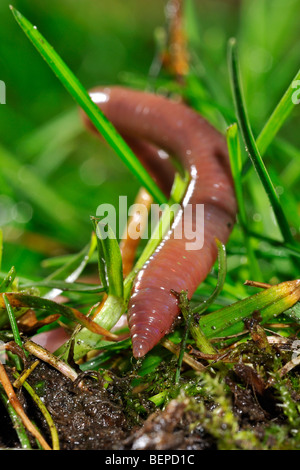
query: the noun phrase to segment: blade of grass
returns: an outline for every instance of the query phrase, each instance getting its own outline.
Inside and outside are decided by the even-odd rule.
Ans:
[[[288,254],[292,255],[294,257],[300,257],[300,247],[294,244],[286,243],[274,239],[252,230],[248,230],[248,235],[252,237],[266,242],[275,247],[279,247],[283,250]]]
[[[242,165],[241,150],[237,125],[236,123],[227,128],[227,143],[231,166],[232,174],[234,182],[235,191],[238,207],[238,217],[241,227],[247,252],[248,262],[251,277],[258,280],[262,280],[262,276],[260,268],[252,246],[252,241],[247,232],[247,226],[248,226],[243,193],[243,189],[241,177]]]
[[[274,139],[280,129],[286,121],[288,117],[296,106],[295,100],[293,100],[293,95],[295,92],[295,88],[294,84],[300,80],[300,70],[299,70],[285,92],[281,99],[263,128],[256,141],[256,143],[261,155],[264,155],[269,146]]]
[[[53,280],[43,280],[35,282],[30,282],[22,285],[22,290],[31,287],[45,287],[57,290],[60,292],[66,291],[67,292],[92,293],[100,293],[105,291],[105,288],[102,286],[92,285],[84,283],[78,283],[80,282],[73,283],[65,281]]]
[[[109,294],[103,306],[94,319],[95,322],[107,330],[110,330],[117,322],[125,311],[135,276],[157,247],[174,217],[173,211],[170,211],[170,206],[175,202],[180,202],[185,192],[189,179],[186,174],[184,178],[176,173],[171,194],[171,198],[162,216],[146,246],[133,269],[126,278],[124,282],[124,297],[120,297],[121,289],[121,284],[115,292],[118,293],[119,297]],[[95,334],[83,328],[76,336],[76,340],[74,344],[74,359],[76,360],[85,355],[87,351],[95,349],[100,340]],[[121,281],[120,276],[122,265],[122,261],[117,254],[120,250],[118,245],[113,248],[119,264],[117,284]],[[100,267],[100,278],[103,272],[105,265],[101,259],[97,259]],[[54,354],[62,354],[63,348],[66,352],[65,344]],[[99,254],[104,256],[104,251],[101,243]],[[111,283],[116,281],[112,278],[117,274],[112,272],[111,277]],[[116,243],[113,239],[110,243]],[[109,250],[109,244],[107,244],[107,250]],[[115,268],[111,267],[112,271]]]
[[[23,344],[20,335],[19,330],[13,310],[9,301],[6,295],[4,294],[3,293],[3,298],[11,326],[11,328],[14,338],[15,343],[22,349],[24,350],[25,354],[27,357],[27,352],[23,349]]]
[[[245,329],[244,324],[244,320],[252,315],[255,311],[259,311],[262,318],[262,324],[291,308],[299,301],[300,295],[300,279],[293,281],[288,281],[271,287],[263,291],[248,297],[231,305],[208,314],[201,317],[199,323],[201,329],[207,338],[231,335],[239,333]]]
[[[108,295],[104,303],[98,308],[93,317],[93,322],[109,331],[115,325],[125,311],[125,307],[123,295],[124,291],[123,282],[123,278],[122,259],[120,249],[114,233],[108,225],[101,224],[96,217],[91,217],[97,234],[99,275],[104,288]],[[75,335],[74,350],[74,358],[84,355],[88,349],[92,349],[91,345],[96,345],[100,338],[85,327]]]
[[[41,346],[32,341],[29,340],[24,343],[24,348],[31,354],[37,357],[43,361],[49,363],[49,364],[71,380],[74,381],[78,376],[77,372],[68,364],[45,349]]]
[[[7,397],[1,387],[0,390],[0,397],[3,403],[3,404],[6,408],[18,437],[19,441],[21,445],[22,449],[32,449],[29,438],[28,437],[24,426],[21,419],[13,407],[7,399]]]
[[[105,269],[105,271],[108,287],[108,293],[118,298],[123,298],[123,273],[121,252],[115,235],[107,223],[106,226],[100,222],[96,222],[97,219],[93,218],[94,222],[96,225],[96,234],[102,248],[100,256],[104,255],[104,266],[100,270]]]
[[[193,308],[192,312],[193,314],[197,313],[199,315],[205,312],[210,305],[214,302],[221,292],[223,288],[225,282],[226,276],[226,250],[225,245],[218,240],[216,240],[217,245],[218,249],[218,263],[219,267],[218,272],[218,277],[217,284],[214,290],[208,299],[205,300],[197,306]]]
[[[53,450],[60,450],[59,440],[58,435],[58,433],[52,418],[48,410],[42,400],[37,394],[34,390],[29,384],[29,383],[25,381],[21,384],[26,390],[32,398],[37,405],[45,419],[48,425],[50,432],[52,440],[52,446]],[[14,377],[18,379],[21,375],[15,372]]]
[[[238,58],[236,40],[232,38],[229,42],[229,52],[228,56],[232,90],[236,112],[240,129],[244,140],[246,149],[254,167],[256,170],[260,180],[269,199],[282,235],[283,239],[292,245],[296,243],[291,232],[289,225],[272,182],[260,154],[255,141],[249,121],[246,109],[242,90]]]
[[[166,202],[166,198],[127,144],[108,120],[98,107],[92,100],[87,92],[77,78],[60,57],[53,48],[32,24],[18,11],[14,7],[9,6],[18,24],[45,60],[57,77],[62,83],[73,98],[84,111],[101,134],[121,159],[153,197],[157,201],[161,203]]]
[[[101,309],[97,314],[93,322],[101,328],[105,328],[105,331],[110,331],[111,329],[117,322],[125,311],[124,300],[111,295],[108,295]],[[75,336],[74,347],[74,351],[73,356],[75,361],[86,355],[88,351],[94,350],[99,348],[104,346],[103,340],[97,333],[93,332],[86,328],[84,328]],[[68,342],[55,351],[55,355],[62,357],[63,359],[67,360],[68,348]],[[117,336],[111,333],[113,338],[117,340]]]
[[[101,223],[96,217],[92,217],[92,221],[97,235],[98,259],[99,274],[103,287],[108,295],[104,303],[98,308],[92,321],[101,327],[110,330],[117,322],[125,311],[124,294],[122,259],[119,245],[116,239],[114,232],[108,224]],[[97,343],[99,343],[99,336],[90,331],[85,327],[76,334],[74,344],[74,359],[76,360],[85,355],[88,350],[96,348]],[[60,351],[64,350],[63,357],[68,354],[68,342],[55,352],[60,355]]]
[[[14,265],[9,271],[7,275],[5,276],[3,280],[0,284],[0,292],[4,292],[8,290],[10,288],[14,281],[16,276],[16,271]]]
[[[0,272],[1,270],[2,265],[3,251],[3,232],[1,228],[0,231]]]
[[[96,248],[97,242],[96,235],[92,233],[91,239],[89,244],[83,248],[80,252],[67,258],[67,262],[46,278],[45,283],[50,282],[59,281],[63,279],[65,283],[72,284],[79,276],[83,271],[91,258]],[[64,289],[58,288],[57,287],[43,293],[43,297],[48,299],[52,299],[61,293]]]

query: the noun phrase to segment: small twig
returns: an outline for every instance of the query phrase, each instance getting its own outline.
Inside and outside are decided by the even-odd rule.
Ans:
[[[10,403],[14,409],[21,419],[24,425],[33,435],[41,445],[43,449],[48,450],[52,450],[38,430],[35,427],[29,419],[24,411],[20,402],[16,395],[2,363],[0,361],[0,381],[6,393]]]
[[[23,374],[18,375],[18,377],[13,384],[13,385],[15,388],[19,388],[23,385],[24,381],[28,378],[31,373],[40,362],[41,361],[37,360],[35,362],[31,364],[31,366],[25,369],[22,373]]]
[[[300,355],[298,355],[283,366],[278,372],[279,376],[282,377],[292,370],[292,369],[300,364]]]
[[[24,348],[32,354],[45,362],[49,363],[52,366],[58,370],[72,381],[76,380],[78,375],[73,368],[71,368],[68,364],[52,354],[48,351],[32,341],[28,340],[24,345]]]
[[[243,285],[255,287],[262,288],[266,289],[272,287],[272,285],[267,283],[260,282],[258,281],[246,280]]]
[[[26,357],[24,349],[17,345],[14,341],[10,341],[10,342],[2,344],[0,344],[0,351],[2,350],[6,350],[16,355],[23,361],[25,367],[27,363],[27,357]]]
[[[188,354],[184,352],[183,357],[183,361],[195,370],[200,371],[202,372],[206,370],[205,366],[204,366],[200,363],[194,359]],[[164,339],[161,344],[167,349],[177,356],[179,356],[180,350],[180,348],[168,339]]]
[[[73,383],[74,388],[75,387],[79,387],[83,386],[81,384],[85,377],[91,377],[99,381],[100,382],[103,380],[99,371],[91,370],[85,370],[80,373]]]
[[[230,350],[220,353],[212,354],[208,354],[202,353],[202,352],[195,349],[191,346],[190,347],[190,354],[192,354],[199,357],[200,358],[205,360],[210,361],[216,362],[222,360],[230,354],[232,353],[232,350]]]

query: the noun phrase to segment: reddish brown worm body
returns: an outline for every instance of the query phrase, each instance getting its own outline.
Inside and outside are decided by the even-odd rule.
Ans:
[[[236,213],[236,204],[225,138],[197,113],[187,106],[160,96],[119,87],[105,88],[91,91],[92,99],[97,103],[107,117],[130,144],[138,149],[137,155],[155,177],[157,181],[165,192],[170,191],[171,181],[174,176],[174,170],[167,159],[161,159],[157,149],[162,149],[168,154],[178,159],[190,175],[190,181],[182,205],[182,209],[175,219],[172,227],[155,252],[137,275],[128,307],[128,321],[131,333],[134,357],[142,357],[157,344],[163,336],[172,330],[172,326],[179,314],[178,302],[172,291],[180,292],[184,290],[191,296],[210,271],[217,257],[216,238],[226,244],[235,221]],[[187,248],[190,241],[185,235],[184,228],[182,238],[175,238],[175,229],[188,223],[195,229],[196,225],[196,211],[184,211],[188,205],[194,209],[199,205],[204,205],[204,243],[201,249],[191,250]]]

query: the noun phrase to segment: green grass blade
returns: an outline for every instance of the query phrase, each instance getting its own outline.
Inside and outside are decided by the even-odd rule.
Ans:
[[[193,308],[192,312],[195,313],[201,314],[206,311],[209,306],[214,302],[221,292],[223,288],[225,282],[226,276],[226,250],[225,245],[218,240],[216,240],[217,245],[218,249],[218,265],[219,265],[217,285],[209,298],[197,306]]]
[[[119,298],[109,294],[102,308],[93,320],[95,323],[106,330],[110,331],[112,327],[116,324],[125,311],[125,308],[123,298]],[[74,360],[76,361],[85,355],[89,351],[104,347],[103,338],[84,327],[75,337],[74,346]],[[54,353],[65,358],[67,344],[64,344]]]
[[[1,385],[0,390],[0,398],[3,403],[4,407],[6,408],[13,425],[14,428],[16,432],[22,449],[24,449],[31,450],[32,448],[29,437],[28,436],[24,425],[21,419],[18,414],[10,403],[8,399],[6,394]]]
[[[10,288],[14,281],[16,276],[16,271],[14,266],[12,266],[8,273],[4,278],[0,284],[0,293],[5,292]]]
[[[98,261],[100,276],[103,287],[105,287],[109,294],[118,298],[123,298],[123,276],[122,259],[119,245],[113,231],[109,225],[102,223],[94,217],[92,219],[95,226],[98,241],[99,259]]]
[[[293,97],[295,90],[295,83],[300,81],[300,70],[299,70],[271,115],[270,117],[264,126],[256,141],[259,150],[261,155],[264,155],[269,146],[274,139],[280,129],[286,121],[288,117],[291,113],[295,107],[296,103]]]
[[[236,41],[233,38],[229,43],[229,66],[231,78],[232,91],[239,125],[245,143],[246,149],[267,195],[274,212],[277,222],[284,240],[292,244],[295,244],[289,225],[272,182],[260,154],[255,141],[249,121],[245,105],[241,84]]]
[[[238,127],[236,123],[235,123],[228,127],[226,137],[230,160],[233,179],[234,181],[235,191],[238,207],[238,214],[241,225],[246,226],[247,224],[247,217],[245,209],[244,199],[243,194],[243,188],[241,179],[242,161],[240,143],[238,133]]]
[[[231,335],[237,334],[245,330],[244,320],[250,317],[255,311],[259,311],[262,318],[262,324],[291,308],[298,302],[300,295],[300,280],[295,281],[288,281],[271,287],[263,291],[248,297],[231,305],[208,314],[201,317],[199,323],[201,329],[207,338]]]
[[[30,282],[21,285],[22,289],[25,289],[35,287],[44,287],[66,292],[89,293],[100,293],[105,291],[104,287],[99,285],[92,285],[84,283],[74,282],[75,283],[65,281],[55,280],[40,280],[42,281]]]
[[[97,129],[117,154],[154,198],[158,202],[162,203],[166,202],[166,198],[127,144],[108,120],[98,107],[92,100],[87,92],[77,78],[60,57],[53,48],[39,32],[21,13],[11,6],[10,7],[18,24],[45,60],[49,66],[73,98],[88,116]]]
[[[6,295],[4,294],[3,293],[3,298],[10,323],[12,332],[14,337],[14,340],[18,346],[22,349],[23,349],[23,344],[20,335],[16,320],[16,318],[13,312],[13,310],[9,301]]]
[[[242,173],[242,159],[240,143],[238,132],[238,127],[236,122],[227,129],[227,144],[234,184],[236,197],[238,206],[238,219],[240,223],[246,247],[250,274],[253,279],[262,280],[262,276],[260,268],[252,246],[252,241],[247,232],[247,228],[248,224],[243,193],[243,188],[241,175]]]
[[[53,450],[60,450],[59,442],[59,438],[57,430],[51,415],[45,405],[41,398],[40,398],[36,392],[30,385],[27,381],[23,381],[23,386],[36,404],[40,410],[40,411],[48,425],[52,440],[52,444]],[[14,377],[19,378],[21,374],[15,373],[14,372]]]
[[[71,284],[75,282],[84,270],[89,261],[93,254],[96,248],[97,242],[97,237],[93,232],[91,238],[90,244],[86,246],[78,253],[67,258],[67,262],[46,278],[44,286],[49,288],[53,282],[57,281],[63,281],[66,283]],[[69,289],[64,289],[62,284],[59,288],[58,286],[52,288],[50,291],[47,290],[42,293],[42,297],[49,299],[53,299],[63,291]],[[43,285],[40,284],[40,287],[43,287]],[[72,289],[72,285],[71,287],[69,290],[73,290]],[[78,285],[77,288],[78,291]]]
[[[290,115],[294,108],[297,103],[293,97],[295,90],[295,84],[299,84],[300,76],[300,69],[287,89],[260,133],[256,140],[257,146],[262,157],[266,152],[270,145],[274,140],[280,129],[284,124]],[[247,160],[243,168],[242,173],[244,177],[247,174],[251,167],[251,163]]]
[[[109,331],[117,322],[123,313],[125,312],[123,278],[122,259],[120,249],[117,240],[113,231],[108,224],[100,223],[96,217],[92,217],[97,236],[98,256],[98,262],[100,278],[104,288],[108,295],[102,307],[97,313],[93,320],[97,325]],[[75,336],[74,347],[74,359],[76,360],[83,356],[90,350],[96,349],[99,345],[99,336],[85,327]],[[64,345],[55,353],[58,355],[62,354],[66,357],[68,345]]]
[[[1,270],[2,263],[3,253],[3,232],[0,228],[0,272]]]

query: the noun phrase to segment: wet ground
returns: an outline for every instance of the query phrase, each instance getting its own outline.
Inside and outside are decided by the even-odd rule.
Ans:
[[[102,450],[106,449],[141,450],[213,450],[218,448],[218,437],[223,432],[230,432],[230,423],[226,418],[220,427],[225,426],[223,430],[207,426],[207,419],[213,423],[217,416],[213,414],[217,406],[215,401],[204,400],[200,397],[172,399],[163,410],[154,410],[154,405],[145,399],[143,405],[144,412],[142,419],[140,411],[135,413],[133,408],[128,405],[128,392],[131,383],[128,378],[121,379],[117,378],[108,383],[99,375],[84,373],[74,383],[55,369],[41,362],[30,375],[28,381],[42,399],[53,419],[59,436],[60,448],[64,450]],[[248,429],[258,440],[263,438],[265,426],[272,421],[281,419],[280,412],[269,389],[265,390],[258,377],[251,377],[252,372],[244,364],[235,366],[225,379],[233,414],[241,429]],[[0,403],[0,444],[2,448],[16,448],[20,446],[14,429],[2,403]],[[37,425],[50,444],[51,440],[48,426],[42,414],[33,403],[31,398],[23,391],[19,391],[18,396],[27,414]],[[144,401],[140,396],[140,403]]]

